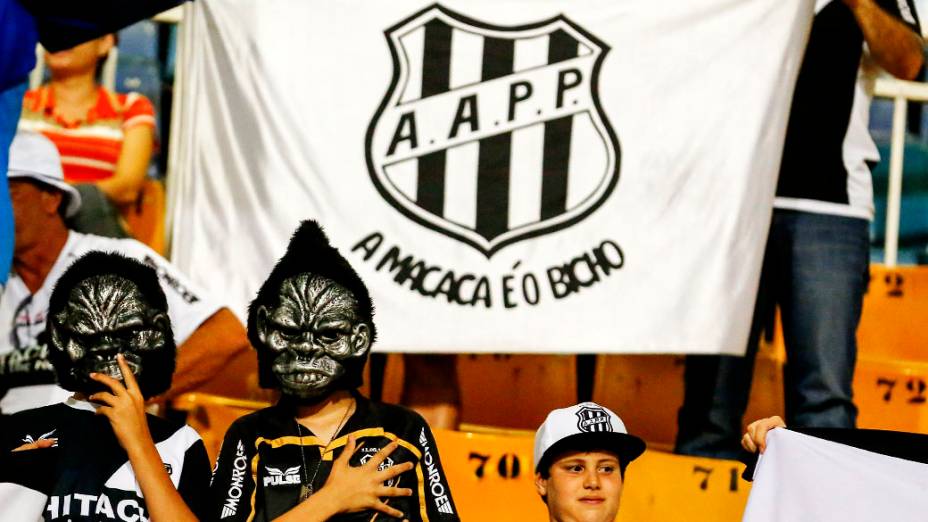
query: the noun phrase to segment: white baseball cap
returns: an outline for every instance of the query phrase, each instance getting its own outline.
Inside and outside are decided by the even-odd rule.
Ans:
[[[623,421],[612,411],[594,402],[585,402],[570,407],[553,410],[536,432],[534,447],[534,468],[536,473],[550,465],[552,459],[564,451],[575,449],[602,449],[615,452],[623,469],[628,464],[644,452],[646,445],[642,439],[628,434]]]
[[[46,137],[40,133],[27,131],[20,131],[15,136],[10,146],[8,174],[8,179],[28,178],[50,186],[62,192],[64,196],[63,200],[65,217],[73,216],[79,209],[81,205],[80,193],[71,185],[65,182],[59,153],[56,146]]]

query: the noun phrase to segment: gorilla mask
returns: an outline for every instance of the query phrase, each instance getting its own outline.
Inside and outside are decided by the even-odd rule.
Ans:
[[[316,401],[338,389],[352,389],[361,385],[364,365],[375,335],[372,306],[366,287],[348,263],[329,242],[316,222],[303,222],[292,238],[287,252],[274,269],[249,308],[249,337],[259,356],[259,376],[263,387],[280,389],[284,395],[301,400]]]
[[[101,373],[119,380],[123,379],[116,357],[121,352],[139,383],[142,392],[146,399],[169,389],[175,362],[175,346],[165,299],[154,271],[138,262],[117,254],[93,252],[74,262],[57,283],[50,301],[48,324],[50,357],[55,367],[60,385],[67,389],[88,394],[104,389],[102,385],[88,378],[91,372]]]

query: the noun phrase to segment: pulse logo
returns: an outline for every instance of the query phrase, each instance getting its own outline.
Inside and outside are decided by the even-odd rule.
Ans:
[[[221,518],[224,519],[235,515],[237,511],[238,503],[243,493],[242,489],[247,463],[244,447],[241,441],[238,441],[233,465],[231,484],[227,493],[227,497],[222,509]]]
[[[268,476],[264,477],[263,482],[264,486],[296,485],[300,484],[300,479],[299,474],[300,466],[291,467],[281,471],[280,469],[269,466],[265,466]]]

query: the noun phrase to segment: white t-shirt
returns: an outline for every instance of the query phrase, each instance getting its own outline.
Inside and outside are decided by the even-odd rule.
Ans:
[[[5,357],[5,367],[0,369],[0,388],[10,387],[0,401],[0,411],[7,414],[64,401],[71,393],[54,384],[54,371],[44,355],[46,348],[40,336],[44,336],[50,296],[57,281],[74,260],[91,251],[116,252],[138,260],[155,269],[166,296],[175,339],[178,347],[207,319],[222,307],[210,298],[163,258],[147,246],[133,239],[116,239],[78,233],[71,231],[65,245],[41,287],[35,294],[31,294],[17,274],[12,273],[0,300],[0,354],[11,354]]]

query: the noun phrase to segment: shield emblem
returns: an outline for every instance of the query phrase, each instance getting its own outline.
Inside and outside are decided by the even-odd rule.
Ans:
[[[598,408],[582,407],[576,413],[578,420],[578,429],[582,432],[610,432],[614,431],[608,414],[605,410]]]
[[[394,465],[393,458],[387,457],[378,467],[378,471],[383,471],[390,468]],[[360,462],[362,466],[368,462],[375,455],[371,453],[367,453],[361,457]],[[393,487],[398,481],[400,477],[395,477],[388,480],[383,484],[388,487]]]
[[[418,223],[476,248],[488,258],[507,244],[566,228],[588,216],[606,200],[618,181],[620,158],[618,139],[607,120],[598,97],[600,67],[609,47],[563,15],[522,26],[501,26],[474,20],[436,4],[415,14],[385,31],[394,66],[393,80],[367,131],[366,152],[370,176],[381,195],[397,210]]]

